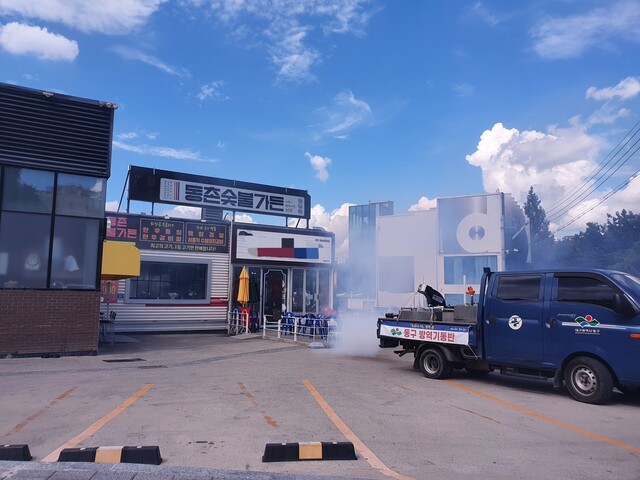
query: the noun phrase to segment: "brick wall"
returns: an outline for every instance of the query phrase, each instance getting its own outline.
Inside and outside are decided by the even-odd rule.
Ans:
[[[93,355],[97,354],[99,321],[100,291],[13,290],[0,290],[0,358],[9,355],[25,356],[46,354],[77,355]]]

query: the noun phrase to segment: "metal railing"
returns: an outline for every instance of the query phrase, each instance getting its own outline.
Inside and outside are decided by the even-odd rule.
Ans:
[[[335,346],[338,342],[339,335],[338,322],[333,318],[324,318],[320,316],[306,315],[296,315],[285,312],[278,321],[270,320],[268,315],[265,314],[262,329],[262,338],[275,337],[279,339],[289,338],[296,342],[301,341],[314,343],[321,342],[328,346]]]

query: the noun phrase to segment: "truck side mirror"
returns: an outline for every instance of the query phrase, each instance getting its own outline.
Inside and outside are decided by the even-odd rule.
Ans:
[[[632,317],[638,314],[637,310],[629,299],[623,293],[618,293],[614,295],[614,310],[622,315],[626,317]]]

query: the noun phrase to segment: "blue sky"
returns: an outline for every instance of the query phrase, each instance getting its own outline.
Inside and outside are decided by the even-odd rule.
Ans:
[[[336,231],[340,253],[345,237],[348,205],[393,199],[396,213],[432,207],[437,197],[508,191],[522,204],[532,184],[552,220],[552,231],[579,217],[556,236],[574,233],[589,221],[604,223],[607,215],[623,208],[640,211],[640,177],[625,184],[640,167],[637,153],[628,157],[607,181],[584,184],[640,119],[640,3],[636,0],[525,0],[515,1],[386,0],[101,0],[0,0],[0,81],[87,98],[116,103],[112,171],[107,194],[109,207],[118,204],[129,164],[308,190],[313,204],[313,224]],[[183,207],[170,214],[194,215]],[[595,191],[582,199],[571,193]],[[135,210],[149,211],[148,205],[134,205]]]

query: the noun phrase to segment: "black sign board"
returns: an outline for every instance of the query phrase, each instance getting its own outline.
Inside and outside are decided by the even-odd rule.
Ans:
[[[131,242],[141,249],[186,251],[213,253],[228,253],[228,225],[221,223],[201,222],[182,220],[168,219],[131,214],[107,212],[107,217],[110,221],[111,227],[107,232],[106,238],[110,240]]]
[[[150,202],[215,208],[219,209],[298,218],[310,219],[310,197],[307,191],[203,176],[161,170],[142,167],[130,166],[129,173],[129,199]]]

